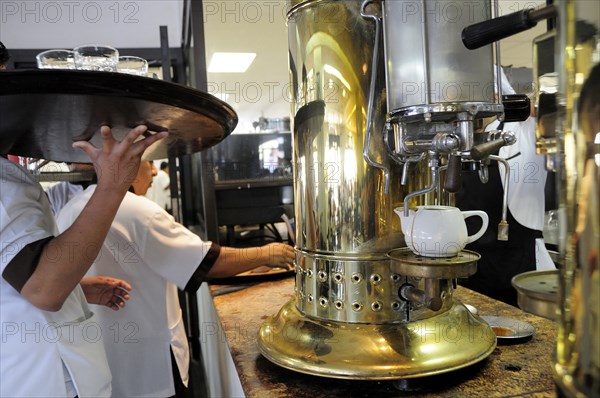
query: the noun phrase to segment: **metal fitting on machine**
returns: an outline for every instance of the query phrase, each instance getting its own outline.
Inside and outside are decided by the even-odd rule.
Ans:
[[[487,138],[487,142],[477,145],[473,146],[470,151],[470,157],[474,160],[481,160],[493,154],[501,148],[501,147],[514,144],[517,139],[514,132],[506,131],[494,131],[490,132]]]
[[[501,139],[505,141],[505,145],[513,145],[517,140],[516,134],[511,131],[493,130],[489,132],[488,131],[487,142]]]
[[[433,151],[441,153],[449,153],[453,151],[458,149],[460,144],[460,138],[452,134],[446,133],[438,133],[433,137],[431,147]]]
[[[414,285],[406,284],[400,287],[398,293],[401,298],[406,301],[420,304],[434,311],[438,311],[442,308],[443,302],[440,297],[439,290],[439,281],[427,279],[426,282],[426,290],[427,288],[427,282],[437,282],[437,295],[434,291],[426,292],[413,286]]]
[[[498,226],[498,232],[497,239],[500,241],[507,241],[508,239],[509,225],[507,221],[508,194],[510,177],[510,166],[507,160],[498,156],[490,155],[489,158],[491,160],[495,160],[504,165],[505,172],[504,174],[506,182],[504,188],[503,202],[502,213],[502,218]]]
[[[429,167],[431,170],[431,182],[432,182],[430,186],[420,190],[414,191],[406,195],[404,199],[404,212],[407,217],[409,213],[409,207],[410,199],[414,197],[426,194],[435,190],[438,184],[439,172],[440,163],[438,154],[434,152],[430,152]]]

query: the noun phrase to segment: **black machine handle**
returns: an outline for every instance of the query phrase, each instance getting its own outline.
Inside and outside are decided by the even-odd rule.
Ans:
[[[527,30],[537,25],[537,22],[546,19],[556,17],[557,13],[556,9],[552,4],[551,5],[536,9],[531,8],[481,22],[465,27],[462,32],[462,40],[465,47],[472,50]]]
[[[478,161],[483,159],[488,156],[493,154],[499,150],[502,147],[506,145],[506,141],[503,139],[497,139],[492,141],[487,142],[472,147],[470,151],[471,157],[474,160]]]
[[[457,155],[450,155],[448,161],[448,168],[447,166],[444,188],[447,192],[454,193],[458,192],[460,190],[462,182],[461,179],[461,175],[462,165],[461,156]]]
[[[531,110],[531,103],[530,99],[526,95],[520,94],[514,94],[512,95],[502,95],[502,103],[504,107],[504,122],[513,122],[524,121],[530,116]]]

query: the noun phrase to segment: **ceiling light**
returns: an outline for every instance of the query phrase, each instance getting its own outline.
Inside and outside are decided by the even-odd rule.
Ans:
[[[246,71],[252,63],[256,56],[256,53],[227,53],[217,52],[213,54],[208,67],[208,73],[242,73]]]

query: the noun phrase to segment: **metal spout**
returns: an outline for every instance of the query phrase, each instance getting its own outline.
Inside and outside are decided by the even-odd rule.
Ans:
[[[424,291],[417,288],[410,284],[406,284],[401,286],[399,290],[399,297],[407,301],[418,303],[434,311],[438,311],[441,309],[443,302],[439,295],[439,291],[437,295],[429,295]],[[439,280],[438,285],[439,287]]]
[[[412,192],[406,195],[404,199],[404,210],[405,216],[408,216],[410,199],[414,197],[426,194],[435,190],[438,184],[439,172],[439,160],[435,158],[431,158],[429,161],[429,166],[431,170],[431,179],[432,183],[430,186],[423,189]]]

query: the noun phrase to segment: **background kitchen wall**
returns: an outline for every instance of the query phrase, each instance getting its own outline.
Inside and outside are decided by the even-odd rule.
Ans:
[[[183,0],[160,0],[128,1],[119,0],[71,1],[30,0],[22,1],[0,0],[0,37],[7,47],[23,49],[42,48],[71,48],[80,44],[97,43],[104,43],[123,48],[157,47],[159,43],[159,25],[166,25],[169,29],[169,46],[178,46],[181,41],[181,24],[183,9]]]

